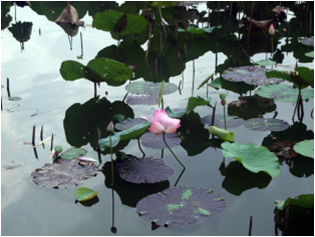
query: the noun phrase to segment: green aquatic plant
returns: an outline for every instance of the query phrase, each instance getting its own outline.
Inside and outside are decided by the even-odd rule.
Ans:
[[[90,200],[95,197],[98,193],[99,192],[97,192],[85,187],[79,187],[81,188],[77,188],[74,193],[75,196],[78,201],[83,202],[81,201],[86,201]]]

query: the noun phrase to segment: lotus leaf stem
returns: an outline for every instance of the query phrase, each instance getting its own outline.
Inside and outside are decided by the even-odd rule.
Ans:
[[[111,161],[111,168],[112,178],[112,182],[111,186],[114,186],[114,166],[112,154],[112,144],[111,133],[109,134],[110,142],[110,147]]]

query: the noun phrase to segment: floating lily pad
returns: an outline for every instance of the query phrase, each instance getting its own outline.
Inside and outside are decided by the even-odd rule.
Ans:
[[[308,46],[314,46],[314,36],[304,39],[300,40],[300,44],[301,43]]]
[[[82,148],[71,148],[67,150],[60,155],[60,158],[65,159],[69,159],[67,160],[73,159],[77,159],[75,158],[81,157],[85,155],[86,155],[87,152],[88,151]]]
[[[141,124],[144,120],[140,118],[134,118],[132,119],[127,119],[123,120],[120,122],[115,124],[115,128],[118,130],[124,130],[134,127],[136,125]]]
[[[187,107],[177,112],[174,111],[170,109],[169,105],[165,110],[169,117],[173,118],[177,118],[179,119],[186,115],[198,106],[203,106],[209,104],[211,100],[211,97],[205,99],[201,98],[191,97],[188,99]]]
[[[202,28],[198,28],[190,26],[189,26],[186,28],[187,32],[192,33],[196,35],[198,35],[206,33],[212,33],[214,29],[221,29],[222,26],[220,25],[221,26],[217,26]],[[179,27],[178,28],[178,32],[185,32],[185,29],[183,29]]]
[[[151,157],[138,158],[133,156],[129,156],[122,160],[117,158],[114,163],[115,168],[119,174],[121,178],[131,183],[144,184],[159,183],[167,180],[174,175],[175,171],[172,167],[165,165],[163,159],[159,158]]]
[[[288,85],[283,85],[279,84],[277,85],[266,85],[259,88],[256,92],[258,95],[267,98],[269,98],[284,102],[289,102],[293,103],[297,101],[297,98],[299,93],[299,89],[293,87]],[[302,98],[304,101],[308,99],[308,100],[314,98],[314,91],[309,89],[302,89],[301,92]]]
[[[236,82],[240,82],[244,81],[246,83],[250,85],[257,85],[276,84],[284,81],[282,80],[284,79],[271,78],[267,78],[266,75],[266,69],[262,67],[248,66],[241,66],[243,67],[239,67],[231,68],[223,72],[222,77],[226,80]]]
[[[14,96],[12,97],[8,97],[8,100],[11,101],[18,101],[22,99],[19,97]]]
[[[148,95],[146,96],[128,96],[126,102],[127,104],[132,105],[154,105],[158,104],[158,97],[155,95]]]
[[[80,201],[87,201],[95,197],[98,193],[99,192],[97,192],[85,187],[81,187],[77,189],[76,189],[74,194],[77,200]]]
[[[146,132],[140,139],[143,146],[149,147],[150,148],[163,149],[167,148],[167,147],[164,142],[163,138],[163,134],[157,135],[151,132]],[[176,134],[178,133],[174,133],[168,134],[170,133],[165,133],[165,137],[166,141],[170,147],[173,147],[179,145],[181,142],[181,138]]]
[[[309,157],[314,158],[314,139],[310,140],[306,140],[296,143],[293,148],[296,152],[300,153],[301,155]]]
[[[257,63],[257,64],[264,67],[268,66],[272,66],[276,64],[276,62],[271,60],[261,60],[255,63]]]
[[[192,186],[180,186],[167,189],[162,192],[148,196],[139,201],[136,208],[139,215],[146,220],[154,223],[159,226],[174,227],[185,226],[195,223],[200,216],[208,217],[217,215],[225,211],[226,207],[226,203],[223,197],[211,190]]]
[[[234,128],[238,127],[244,123],[244,120],[235,116],[226,116],[226,124],[227,128]],[[215,126],[219,128],[223,128],[225,127],[224,122],[224,116],[220,114],[215,114],[214,125]],[[201,118],[201,122],[204,124],[211,125],[212,117],[212,115],[208,115]]]
[[[251,130],[264,131],[268,131],[266,130],[273,131],[283,131],[289,128],[289,124],[286,121],[278,119],[268,118],[255,118],[244,121],[244,125],[245,127]]]
[[[253,143],[248,143],[244,145],[240,145],[237,143],[233,143],[225,142],[221,144],[222,149],[223,147],[222,153],[224,157],[232,157],[242,163],[244,167],[254,173],[257,173],[261,171],[265,172],[273,178],[280,174],[281,170],[279,166],[279,161],[276,155],[268,150],[266,147],[261,146],[257,146]]]
[[[90,162],[86,162],[80,161],[80,164],[77,159],[70,160],[62,159],[58,159],[52,164],[46,164],[41,168],[34,170],[31,175],[34,183],[40,186],[47,188],[57,188],[62,189],[71,188],[81,184],[83,180],[88,179],[96,175],[96,173],[99,169],[93,164],[89,166]]]
[[[158,95],[162,83],[157,83],[145,81],[137,81],[130,84],[126,85],[126,90],[134,94],[143,94],[154,95]],[[175,84],[171,83],[164,83],[164,88],[163,93],[164,95],[173,93],[174,92],[177,90],[177,86]]]

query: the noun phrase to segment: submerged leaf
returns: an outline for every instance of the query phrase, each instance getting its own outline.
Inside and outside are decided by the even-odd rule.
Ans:
[[[146,220],[152,222],[156,225],[160,226],[173,227],[186,226],[195,222],[201,216],[207,217],[217,215],[225,211],[226,207],[226,202],[222,197],[211,190],[192,186],[181,186],[167,189],[162,192],[151,195],[148,196],[139,201],[136,208],[139,215]]]
[[[222,153],[224,157],[232,157],[242,163],[244,167],[253,172],[257,173],[261,171],[265,172],[274,178],[280,174],[281,170],[279,166],[279,161],[276,155],[268,150],[268,148],[261,146],[257,146],[253,143],[248,143],[244,145],[240,145],[237,143],[233,143],[225,142],[221,144],[222,149],[223,147]]]
[[[99,192],[97,192],[85,187],[81,187],[77,189],[76,189],[74,194],[77,200],[80,201],[87,201],[95,197],[98,193]]]
[[[126,158],[122,159],[117,159],[114,164],[117,171],[122,179],[132,183],[143,184],[157,183],[165,181],[172,177],[176,171],[172,167],[165,165],[163,159],[154,157],[148,157],[138,158],[130,155]]]
[[[145,81],[137,81],[130,84],[126,85],[126,90],[134,94],[143,94],[158,95],[159,92],[161,87],[162,83],[157,83]],[[175,84],[165,82],[163,88],[163,95],[170,94],[176,91],[177,90],[177,86]]]

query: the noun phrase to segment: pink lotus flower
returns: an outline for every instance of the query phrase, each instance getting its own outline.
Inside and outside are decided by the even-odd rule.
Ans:
[[[178,119],[170,118],[167,114],[164,109],[159,110],[161,111],[155,110],[152,118],[151,119],[151,125],[149,129],[149,130],[157,135],[158,135],[164,132],[168,133],[172,133],[176,132],[177,128],[180,127],[180,120]]]
[[[275,30],[273,24],[271,24],[269,30],[269,35],[273,36],[275,34]]]

